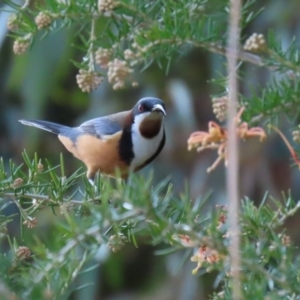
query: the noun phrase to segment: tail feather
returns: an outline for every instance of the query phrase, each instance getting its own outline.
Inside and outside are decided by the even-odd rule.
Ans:
[[[62,130],[69,128],[69,127],[55,123],[47,121],[37,120],[22,120],[24,119],[18,121],[25,125],[30,126],[36,127],[43,130],[48,131],[55,134],[59,134],[63,131]]]

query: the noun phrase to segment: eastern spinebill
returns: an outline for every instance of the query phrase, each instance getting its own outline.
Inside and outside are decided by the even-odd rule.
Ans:
[[[166,114],[164,102],[157,98],[147,97],[140,99],[131,110],[117,113],[89,120],[76,127],[70,127],[47,121],[39,120],[19,120],[22,124],[32,126],[58,135],[59,139],[66,148],[69,151],[86,165],[88,179],[93,182],[95,175],[98,171],[102,174],[115,177],[118,169],[120,175],[125,179],[130,171],[136,172],[146,166],[156,158],[163,148],[165,143],[165,133],[163,121]]]

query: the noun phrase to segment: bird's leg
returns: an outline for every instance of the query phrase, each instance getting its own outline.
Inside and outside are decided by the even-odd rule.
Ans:
[[[89,178],[88,180],[90,184],[94,187],[96,187],[94,180],[95,179]]]
[[[119,177],[118,178],[117,176],[116,181],[118,185],[122,184],[122,183],[124,179]]]
[[[98,180],[97,179],[99,179],[97,178],[99,175],[99,173],[97,177],[96,175],[98,174],[95,174],[93,171],[93,173],[90,171],[87,172],[87,177],[89,182],[94,189],[94,192],[97,193],[98,193],[98,189],[97,185]],[[96,179],[97,180],[97,181],[96,183]]]

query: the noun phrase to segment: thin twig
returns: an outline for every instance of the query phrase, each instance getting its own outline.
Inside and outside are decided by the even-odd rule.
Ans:
[[[300,208],[300,201],[298,201],[294,208],[290,210],[279,219],[277,219],[277,221],[271,226],[274,228],[276,228],[284,224],[285,220],[294,215]]]
[[[276,127],[272,125],[269,125],[269,127],[276,131],[280,136],[286,145],[291,154],[294,161],[297,165],[300,170],[300,160],[297,154],[297,153],[292,146],[283,133]]]
[[[239,300],[243,299],[241,287],[240,268],[241,268],[240,253],[240,239],[239,216],[238,174],[239,164],[238,139],[236,133],[236,119],[238,99],[237,65],[240,34],[241,0],[231,0],[229,20],[229,28],[227,52],[228,70],[229,103],[228,104],[228,122],[227,126],[228,130],[228,162],[229,162],[227,170],[227,186],[229,206],[230,243],[230,252],[232,280],[232,295],[234,300]]]
[[[28,218],[28,215],[27,214],[23,209],[17,199],[13,198],[10,199],[15,203],[15,204],[18,208],[20,213],[25,220],[29,219]]]
[[[281,113],[283,109],[291,108],[294,105],[298,105],[300,101],[299,99],[297,104],[297,101],[290,102],[282,104],[279,105],[281,106],[278,106],[272,109],[267,113],[261,113],[253,117],[248,123],[250,124],[257,123],[263,119],[264,117],[271,116],[278,113]]]
[[[222,46],[215,43],[203,42],[196,41],[192,40],[186,40],[185,42],[189,44],[191,44],[196,47],[200,47],[206,49],[211,52],[214,53],[219,54],[224,56],[227,55],[228,49],[228,48]],[[240,49],[237,49],[237,54],[236,52],[237,57],[239,60],[251,63],[260,67],[268,67],[268,66],[264,64],[264,63],[260,56],[244,51]]]
[[[264,63],[261,57],[257,55],[244,51],[238,48],[237,47],[236,52],[237,58],[242,61],[248,62],[261,67],[267,67]],[[224,55],[227,55],[228,51],[228,48],[223,47],[214,43],[202,43],[202,47],[204,47],[206,48],[213,53]]]
[[[264,67],[269,69],[269,70],[274,72],[281,69],[279,67],[272,65],[266,64],[260,56],[250,53],[239,48],[236,53],[238,60],[241,61],[247,62],[260,67]],[[217,44],[216,43],[202,42],[191,40],[186,40],[185,42],[189,44],[191,44],[196,47],[203,48],[213,53],[219,54],[224,56],[227,54],[228,50],[227,48]],[[285,74],[290,78],[299,77],[299,73],[298,69],[294,70],[296,68],[291,65],[289,61],[285,60],[281,57],[277,55],[274,58],[283,65],[291,69],[285,72]],[[272,52],[272,53],[274,57],[274,52]],[[271,51],[270,54],[271,56]]]
[[[20,8],[23,10],[27,8],[30,4],[30,0],[25,0],[25,1],[22,7]]]
[[[129,3],[119,2],[119,5],[135,13],[136,15],[141,17],[150,24],[154,24],[153,19],[150,18],[152,17],[150,17],[145,13],[144,13],[137,7],[133,5],[127,4]]]
[[[73,239],[70,239],[64,247],[52,258],[51,262],[46,265],[43,269],[43,271],[38,274],[34,279],[35,283],[37,283],[41,281],[45,276],[50,275],[48,274],[53,268],[57,267],[57,264],[61,264],[65,259],[67,254],[71,251],[88,236],[97,236],[97,241],[99,244],[101,243],[100,226],[95,226],[86,230],[84,233],[80,234]]]
[[[76,205],[83,205],[87,202],[92,202],[96,200],[100,200],[95,197],[95,199],[89,199],[85,201],[77,200],[70,200],[66,198],[62,199],[62,201],[58,202],[59,201],[55,201],[48,196],[36,194],[25,194],[7,193],[0,193],[0,196],[1,198],[5,197],[10,199],[17,200],[22,197],[25,198],[31,199],[35,199],[43,201],[52,202],[50,203],[59,205],[57,204],[68,202],[72,203]]]
[[[76,236],[75,238],[69,239],[63,248],[51,258],[51,260],[43,269],[40,273],[35,276],[34,280],[35,284],[41,282],[45,276],[48,276],[50,271],[65,261],[67,255],[78,245],[84,241],[87,237],[91,236],[95,239],[97,244],[100,245],[103,241],[103,233],[100,232],[106,232],[106,229],[98,225],[91,227],[86,230],[82,233]],[[123,221],[127,220],[140,215],[140,210],[133,210],[125,216],[123,216]],[[111,224],[107,224],[106,228],[110,227],[112,223],[117,220],[112,220]]]
[[[273,281],[279,286],[286,291],[287,291],[292,294],[296,292],[299,293],[300,289],[299,290],[299,286],[295,285],[294,288],[295,289],[292,289],[289,283],[286,278],[287,277],[280,278],[271,272],[261,266],[257,263],[253,263],[253,261],[251,260],[242,259],[243,265],[247,266],[250,270],[254,270],[256,273],[260,273],[262,277],[268,280],[268,281],[272,280]],[[292,298],[290,299],[294,299],[296,298]]]
[[[97,19],[93,18],[91,24],[90,42],[89,51],[88,49],[89,55],[89,71],[94,71],[95,69],[94,49],[94,43],[96,39],[95,30],[96,20]]]
[[[272,57],[278,62],[284,66],[290,69],[291,70],[289,73],[290,75],[288,76],[297,75],[299,76],[300,70],[300,69],[297,64],[293,64],[293,63],[285,59],[274,51],[270,49],[268,49],[268,54]],[[275,68],[276,69],[278,67],[273,66],[273,68]]]

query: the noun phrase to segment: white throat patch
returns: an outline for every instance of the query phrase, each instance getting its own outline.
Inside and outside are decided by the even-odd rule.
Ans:
[[[135,156],[131,163],[132,167],[136,168],[140,166],[151,157],[155,154],[158,149],[163,137],[164,127],[162,123],[159,133],[154,137],[149,139],[142,136],[139,130],[140,125],[144,119],[150,115],[150,112],[146,112],[136,116],[135,121],[132,125],[132,135],[133,151]]]

